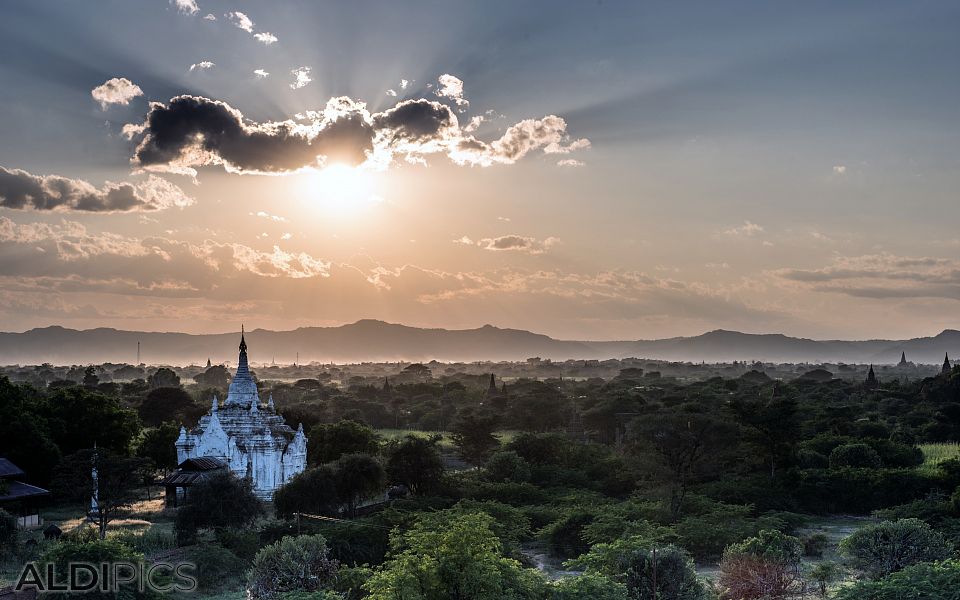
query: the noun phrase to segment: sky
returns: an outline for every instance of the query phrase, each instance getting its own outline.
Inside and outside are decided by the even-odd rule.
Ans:
[[[52,326],[198,332],[337,325],[367,318],[427,327],[513,326],[567,339],[645,339],[697,334],[718,328],[828,339],[908,338],[960,327],[960,76],[960,5],[955,2],[584,1],[382,2],[365,1],[129,0],[84,2],[36,0],[0,5],[0,331]]]

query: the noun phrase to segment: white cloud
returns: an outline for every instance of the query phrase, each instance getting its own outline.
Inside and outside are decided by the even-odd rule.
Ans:
[[[311,71],[311,67],[307,66],[304,66],[291,70],[291,73],[294,77],[294,81],[288,85],[292,89],[300,89],[309,84],[313,80],[310,76]]]
[[[205,60],[206,61],[201,61],[193,64],[189,67],[189,71],[194,72],[192,71],[199,70],[208,70],[216,66],[213,62]]]
[[[467,236],[462,236],[461,238],[453,240],[453,243],[458,244],[471,246],[475,244],[472,239]]]
[[[179,12],[183,14],[193,15],[199,12],[199,8],[195,0],[172,0],[172,4],[174,4]]]
[[[292,238],[293,237],[291,233],[287,232],[282,234],[280,239],[283,240],[288,240]]]
[[[397,96],[397,92],[396,91],[392,89],[389,89],[385,92],[387,96],[395,97]]]
[[[91,92],[92,97],[101,105],[102,110],[106,111],[110,104],[115,104],[128,105],[133,98],[144,95],[141,88],[126,78],[112,78],[99,86],[95,87]]]
[[[271,220],[277,222],[287,222],[287,219],[284,217],[270,214],[264,211],[259,211],[256,213],[249,213],[250,215]]]
[[[216,16],[210,13],[209,13],[203,17],[204,20],[211,21],[215,21],[217,20]]]
[[[255,75],[258,79],[262,79],[268,77],[270,74],[266,70],[262,69],[257,69],[253,71]]]
[[[409,85],[410,83],[411,82],[405,79],[401,79],[400,82],[400,88],[402,89],[406,89]]]
[[[262,32],[254,34],[254,38],[258,41],[262,42],[266,45],[270,45],[275,43],[279,40],[276,36],[271,33],[267,32]]]
[[[516,251],[525,252],[531,254],[541,254],[559,242],[559,238],[551,237],[541,240],[532,237],[522,236],[513,234],[492,238],[484,238],[477,241],[476,245],[484,250],[495,251]]]
[[[736,237],[751,237],[757,234],[764,232],[764,228],[763,227],[748,220],[746,220],[743,225],[724,230],[725,235]]]
[[[443,74],[438,78],[439,86],[435,93],[437,96],[448,98],[454,101],[457,106],[462,109],[468,107],[469,103],[463,96],[463,81],[455,76],[448,74]]]
[[[835,174],[842,175],[846,173],[847,169],[848,168],[844,165],[836,165],[832,167]]]
[[[229,12],[224,15],[230,22],[238,28],[249,33],[253,33],[254,22],[244,13],[239,11],[232,11],[234,12]]]
[[[559,161],[558,160],[557,165],[563,167],[580,167],[585,166],[585,162],[575,159],[563,159]]]

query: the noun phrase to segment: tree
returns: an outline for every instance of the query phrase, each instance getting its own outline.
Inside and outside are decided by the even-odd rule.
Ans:
[[[767,400],[751,400],[740,398],[731,403],[731,408],[739,423],[745,427],[745,440],[762,455],[769,466],[770,477],[775,477],[777,466],[788,462],[800,437],[800,424],[796,401],[788,398],[775,398]]]
[[[386,447],[386,471],[389,483],[405,485],[413,494],[431,493],[437,487],[443,474],[444,468],[438,445],[442,438],[438,435],[428,437],[408,435],[401,440],[393,440]]]
[[[192,485],[188,491],[186,504],[178,510],[175,525],[178,543],[182,545],[193,541],[198,529],[215,529],[245,526],[263,513],[262,505],[251,489],[249,481],[240,479],[228,470],[221,470],[214,473]]]
[[[322,466],[308,469],[296,475],[274,493],[274,506],[277,516],[283,518],[290,518],[296,513],[302,512],[327,516],[336,516],[339,503],[339,497],[336,485],[336,474],[331,466]]]
[[[499,482],[507,481],[519,483],[523,483],[529,481],[531,474],[530,465],[521,457],[516,452],[509,450],[501,450],[492,454],[485,465],[486,471],[486,476],[490,481]]]
[[[84,375],[82,381],[82,385],[87,388],[94,389],[98,386],[100,380],[96,373],[96,368],[92,365],[85,368]]]
[[[653,475],[669,487],[670,497],[669,504],[672,518],[678,518],[689,488],[693,484],[715,475],[720,470],[732,447],[736,442],[736,429],[729,423],[705,414],[675,412],[664,414],[653,414],[635,423],[630,432],[635,444],[634,450],[642,460],[649,462]]]
[[[61,456],[60,450],[54,442],[47,417],[47,406],[30,386],[11,384],[7,377],[0,375],[0,436],[5,457],[26,471],[29,482],[47,485]]]
[[[708,600],[710,596],[707,588],[698,577],[692,561],[685,551],[670,544],[659,547],[640,537],[623,537],[614,542],[595,544],[586,554],[566,564],[607,576],[625,585],[632,600]]]
[[[166,472],[175,469],[177,465],[177,453],[175,443],[179,435],[179,428],[177,424],[170,422],[165,422],[158,427],[145,430],[136,450],[136,455],[142,458],[150,459],[155,467]]]
[[[381,464],[371,456],[363,454],[347,454],[340,457],[336,462],[332,463],[337,493],[340,502],[346,506],[348,513],[351,517],[356,516],[357,507],[366,498],[383,492],[385,473]]]
[[[152,374],[148,376],[147,382],[151,388],[170,387],[181,387],[181,382],[179,376],[172,370],[165,367],[161,367]]]
[[[135,412],[124,407],[117,398],[110,397],[79,387],[58,390],[52,394],[42,406],[41,412],[48,424],[52,439],[59,448],[60,452],[65,455],[96,446],[122,454],[129,454],[132,442],[141,431],[141,424]]]
[[[949,557],[953,550],[952,545],[943,536],[921,520],[912,518],[895,521],[887,521],[862,527],[840,542],[839,551],[849,562],[851,566],[863,572],[871,578],[878,579],[917,563],[943,560]]]
[[[115,519],[127,508],[140,499],[139,488],[143,483],[150,466],[150,461],[140,458],[129,458],[104,449],[90,449],[80,451],[64,458],[58,467],[54,482],[54,491],[60,496],[89,504],[92,495],[96,490],[99,512],[91,515],[98,527],[100,540],[105,539],[108,524]],[[93,477],[94,468],[97,478],[95,483]]]
[[[195,382],[203,386],[224,389],[228,387],[231,380],[231,375],[224,365],[213,365],[205,370],[204,372],[196,375],[193,378]]]
[[[318,465],[334,461],[343,455],[357,453],[375,455],[379,450],[379,436],[368,426],[352,420],[342,420],[336,423],[317,425],[311,429],[308,438],[308,456],[312,464]]]
[[[488,514],[476,513],[454,516],[424,517],[406,532],[395,531],[391,536],[391,556],[362,587],[369,592],[368,600],[483,600],[519,599],[536,597],[543,588],[543,582],[536,573],[522,568],[519,562],[503,556],[501,543],[491,528],[493,520]]]
[[[180,424],[185,423],[187,414],[191,412],[195,405],[191,395],[179,387],[156,387],[149,392],[139,407],[138,412],[143,423],[154,428],[166,421],[172,420]]]
[[[798,538],[786,535],[778,531],[763,530],[757,536],[729,546],[725,551],[721,562],[719,582],[724,591],[722,596],[731,600],[778,600],[790,596],[802,587],[800,564],[802,545]]]
[[[882,462],[880,456],[870,445],[863,443],[850,443],[838,446],[832,450],[829,456],[829,465],[831,469],[835,469],[847,467],[856,468],[865,468],[876,469],[882,467]]]
[[[453,441],[463,459],[469,463],[477,466],[482,465],[493,450],[501,444],[495,435],[497,420],[496,416],[489,413],[481,412],[467,409],[459,414],[451,428]]]
[[[339,565],[337,561],[330,558],[325,538],[321,535],[304,535],[293,537],[285,537],[272,545],[265,547],[258,552],[247,575],[248,585],[247,590],[249,597],[255,600],[271,600],[290,592],[316,592],[332,589],[336,579]]]
[[[1,508],[0,509],[0,563],[14,555],[19,545],[19,531],[16,517]]]
[[[840,577],[841,573],[840,567],[837,563],[829,561],[825,561],[814,564],[810,569],[808,573],[809,577],[816,583],[818,593],[820,594],[821,598],[826,598],[829,586],[834,581]]]

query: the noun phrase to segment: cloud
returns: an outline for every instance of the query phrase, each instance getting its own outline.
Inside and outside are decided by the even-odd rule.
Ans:
[[[275,215],[270,214],[264,211],[259,211],[256,213],[250,213],[251,215],[256,217],[268,219],[277,222],[287,222],[286,218],[281,216]]]
[[[571,139],[566,130],[566,122],[558,116],[524,120],[509,128],[499,139],[485,142],[462,130],[454,110],[441,102],[424,99],[405,100],[382,112],[370,114],[364,103],[345,97],[331,98],[323,110],[306,110],[285,121],[251,122],[238,110],[223,102],[197,96],[177,96],[167,103],[151,102],[144,124],[127,124],[122,131],[130,138],[141,137],[131,162],[145,169],[196,175],[196,167],[221,164],[229,173],[290,173],[336,161],[354,165],[365,163],[372,168],[386,168],[399,159],[420,164],[430,154],[446,154],[455,164],[484,166],[513,163],[536,149],[548,154],[564,154],[590,145],[586,139]]]
[[[212,68],[216,66],[213,62],[205,60],[193,64],[189,67],[189,71],[194,72],[192,71],[199,70],[207,70]]]
[[[94,88],[91,92],[92,97],[98,102],[104,111],[112,104],[128,105],[132,99],[144,95],[141,88],[126,78],[113,78]]]
[[[401,79],[400,82],[400,88],[403,89],[407,89],[410,83],[411,82],[405,79]]]
[[[743,225],[725,230],[722,232],[726,235],[734,237],[751,237],[757,234],[764,232],[764,228],[763,227],[748,220],[746,220]]]
[[[580,160],[574,159],[562,159],[557,162],[557,166],[566,167],[581,167],[587,164]]]
[[[282,234],[280,239],[283,240],[289,240],[293,237],[291,233],[287,232]]]
[[[536,238],[516,235],[507,235],[494,238],[484,238],[477,241],[476,245],[484,250],[495,251],[517,251],[532,254],[541,254],[557,243],[559,239],[555,237],[549,237],[541,241]]]
[[[271,45],[277,42],[278,38],[274,35],[268,32],[261,32],[254,34],[254,38],[259,41],[266,45]]]
[[[291,73],[294,77],[294,81],[288,86],[292,89],[300,89],[312,82],[312,78],[310,77],[311,67],[307,66],[304,66],[291,70]]]
[[[814,291],[838,293],[854,297],[881,299],[886,298],[919,298],[928,297],[960,300],[960,260],[931,257],[906,257],[886,253],[848,257],[836,257],[831,265],[817,269],[782,269],[772,272],[775,276]]]
[[[153,211],[176,207],[184,207],[193,204],[193,200],[175,185],[157,176],[151,175],[144,181],[136,183],[122,182],[106,182],[99,189],[84,180],[72,179],[55,175],[37,176],[20,169],[8,169],[0,166],[0,207],[25,210],[30,209],[41,211],[121,212],[138,211]]]
[[[203,17],[204,20],[211,21],[216,21],[217,19],[215,15],[210,13],[209,13]]]
[[[238,11],[232,11],[234,12],[229,12],[224,15],[234,26],[249,33],[253,33],[254,23],[245,13]]]
[[[392,89],[389,89],[385,92],[387,96],[395,97],[397,96],[397,92],[396,91]]]
[[[442,97],[450,99],[454,101],[458,108],[464,109],[469,106],[469,102],[463,97],[463,91],[464,85],[463,81],[455,76],[448,74],[443,74],[438,78],[439,86],[435,92],[438,97]]]
[[[848,168],[844,165],[836,165],[832,167],[835,174],[842,175],[846,173],[847,169]]]
[[[257,79],[262,79],[267,77],[271,74],[270,73],[263,69],[255,69],[254,73]]]
[[[197,4],[196,0],[171,0],[171,3],[174,4],[178,11],[183,14],[192,15],[198,13],[200,9]]]

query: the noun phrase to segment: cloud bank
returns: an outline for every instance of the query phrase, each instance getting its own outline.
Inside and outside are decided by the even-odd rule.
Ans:
[[[424,162],[426,155],[443,154],[457,164],[483,166],[514,163],[535,150],[546,154],[567,154],[590,146],[588,139],[571,139],[564,119],[556,115],[524,120],[508,128],[500,138],[486,142],[461,129],[456,113],[447,105],[437,101],[422,99],[405,100],[382,112],[370,114],[365,104],[347,97],[331,98],[324,109],[305,111],[288,120],[257,123],[245,118],[241,112],[224,102],[198,96],[185,95],[172,98],[168,103],[152,102],[143,125],[128,125],[124,130],[129,136],[140,138],[131,162],[145,169],[195,175],[198,167],[220,164],[229,172],[283,174],[321,166],[332,161],[355,165],[366,163],[383,169],[398,159],[410,162]],[[301,81],[298,69],[293,72],[298,79],[292,86]],[[309,70],[303,75],[309,81]]]
[[[73,211],[106,213],[110,212],[155,211],[175,207],[183,207],[193,204],[193,200],[177,186],[153,174],[141,183],[118,182],[107,182],[99,188],[83,180],[53,175],[37,176],[20,169],[8,169],[0,166],[0,207],[15,209],[32,209],[40,211]]]

